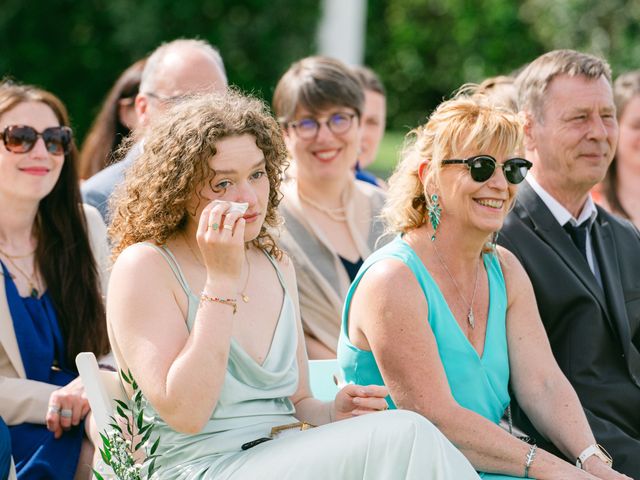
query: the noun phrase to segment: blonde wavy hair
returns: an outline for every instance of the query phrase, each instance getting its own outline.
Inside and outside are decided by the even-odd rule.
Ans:
[[[276,210],[281,198],[279,190],[287,155],[279,125],[270,114],[265,103],[258,99],[230,90],[224,93],[215,93],[193,96],[181,101],[150,125],[144,135],[144,151],[127,172],[124,183],[119,186],[114,193],[111,206],[114,213],[109,233],[114,243],[113,254],[114,259],[128,246],[138,242],[151,241],[161,245],[185,228],[187,217],[196,213],[188,210],[194,195],[199,195],[199,188],[211,182],[215,174],[207,161],[216,154],[216,143],[225,138],[247,134],[256,138],[256,144],[264,154],[270,189],[266,217],[259,234],[251,243],[278,259],[282,257],[282,253],[269,233],[269,227],[278,227],[281,221]],[[200,196],[199,201],[208,201]]]
[[[441,190],[439,174],[444,159],[458,158],[466,152],[489,153],[499,156],[509,156],[523,153],[523,125],[519,116],[508,109],[491,102],[489,98],[478,91],[478,86],[469,84],[462,87],[453,98],[440,104],[430,116],[426,124],[418,127],[407,134],[400,161],[390,179],[387,201],[381,215],[386,223],[386,232],[390,234],[405,233],[427,223],[427,208],[431,203],[430,192],[434,193]],[[420,163],[428,159],[424,185],[419,176]]]

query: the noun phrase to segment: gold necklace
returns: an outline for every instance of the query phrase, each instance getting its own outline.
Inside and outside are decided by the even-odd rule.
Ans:
[[[319,204],[304,194],[298,188],[298,195],[301,200],[317,210],[325,214],[335,221],[340,222],[347,222],[346,207],[329,208],[325,206]]]
[[[467,320],[471,328],[474,329],[475,327],[475,319],[473,311],[473,305],[475,298],[477,290],[478,282],[478,277],[480,261],[478,260],[476,268],[474,288],[471,299],[470,303],[466,301],[457,282],[454,277],[449,270],[446,264],[440,254],[434,241],[434,249],[439,260],[455,287],[459,297],[460,297],[468,309]]]
[[[36,274],[35,265],[32,274],[28,275],[25,271],[16,264],[10,256],[6,256],[4,252],[0,251],[7,259],[12,266],[16,270],[24,277],[27,282],[29,286],[30,291],[29,295],[33,298],[38,298],[39,294],[39,291],[37,287],[38,279]],[[10,276],[14,281],[16,279],[15,275],[10,272]]]
[[[18,255],[13,255],[9,254],[3,250],[1,248],[0,250],[0,254],[1,254],[9,259],[21,259],[29,257],[34,254],[37,250],[34,250],[26,254]]]
[[[245,260],[247,264],[247,276],[243,287],[240,293],[242,299],[244,303],[248,303],[250,301],[250,297],[246,293],[247,286],[249,281],[251,268],[250,263],[247,256],[245,251]],[[190,244],[186,236],[186,233],[182,232],[184,240],[187,246],[194,257],[199,264],[206,268],[204,264],[200,258],[193,249]]]

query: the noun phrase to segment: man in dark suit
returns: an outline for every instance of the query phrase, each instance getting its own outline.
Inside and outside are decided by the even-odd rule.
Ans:
[[[613,455],[614,469],[640,480],[640,235],[630,222],[613,216],[594,204],[589,192],[603,178],[615,152],[618,130],[612,93],[610,68],[604,60],[571,50],[558,50],[543,55],[530,64],[517,78],[518,106],[525,119],[525,156],[535,165],[520,189],[516,203],[499,236],[499,242],[518,256],[530,276],[535,291],[539,309],[557,361],[577,392],[597,441]],[[585,445],[583,463],[603,454],[599,447]],[[524,417],[523,427],[540,442],[545,442]]]

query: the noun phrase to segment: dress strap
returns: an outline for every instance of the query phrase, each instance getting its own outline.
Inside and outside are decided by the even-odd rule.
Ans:
[[[143,244],[150,246],[159,252],[165,259],[172,270],[179,283],[187,295],[189,297],[191,290],[183,274],[175,257],[166,245],[159,246],[150,242],[143,242]]]

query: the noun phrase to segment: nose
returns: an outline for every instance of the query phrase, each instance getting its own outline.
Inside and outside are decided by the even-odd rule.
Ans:
[[[334,135],[329,128],[327,121],[319,121],[318,131],[315,138],[316,142],[320,142],[332,139]]]
[[[235,202],[242,203],[248,203],[250,208],[257,203],[257,193],[254,186],[250,182],[245,182],[237,188],[233,199],[229,199]]]
[[[498,190],[502,190],[507,189],[509,184],[504,173],[504,169],[502,164],[497,164],[493,174],[487,182],[490,187]]]
[[[47,151],[46,145],[43,138],[39,136],[36,141],[31,151],[29,152],[32,158],[48,158],[49,154],[48,149]]]
[[[601,141],[605,140],[608,135],[608,131],[606,126],[603,120],[600,115],[596,113],[591,120],[588,134],[590,139]]]

